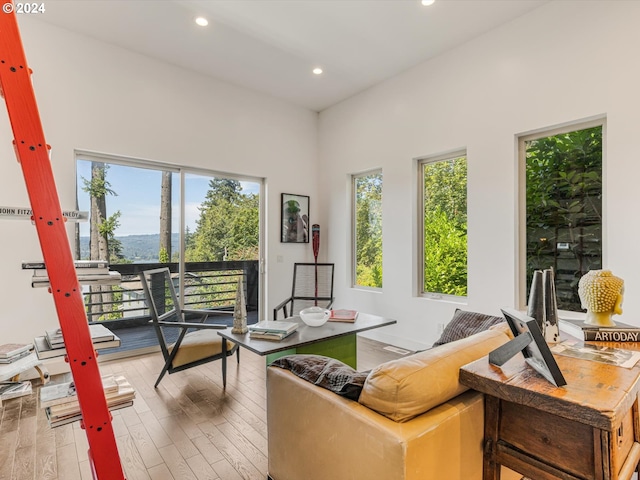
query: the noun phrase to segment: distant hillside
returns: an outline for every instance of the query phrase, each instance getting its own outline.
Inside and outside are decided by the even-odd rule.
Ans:
[[[124,257],[129,260],[135,263],[152,263],[158,261],[159,241],[159,234],[151,234],[147,235],[115,236],[122,244]],[[89,237],[80,237],[81,257],[84,259],[89,258]],[[179,235],[175,232],[172,236],[172,250],[176,252],[179,247]]]

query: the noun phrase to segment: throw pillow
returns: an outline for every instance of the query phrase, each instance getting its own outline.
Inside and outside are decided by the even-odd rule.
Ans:
[[[488,329],[492,326],[501,322],[505,322],[504,318],[480,313],[461,310],[457,308],[452,319],[447,325],[441,336],[432,346],[435,347],[443,344],[462,339],[474,334]]]
[[[337,360],[325,356],[306,354],[298,354],[281,357],[269,365],[289,370],[294,374],[303,379],[347,398],[357,401],[369,372],[360,372]]]

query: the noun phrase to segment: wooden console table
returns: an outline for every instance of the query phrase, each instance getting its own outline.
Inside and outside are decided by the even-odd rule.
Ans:
[[[490,365],[487,356],[460,369],[460,383],[485,394],[485,432],[483,480],[500,480],[500,464],[536,480],[629,480],[637,470],[640,457],[640,423],[638,413],[638,395],[640,388],[640,365],[630,369],[612,366],[598,362],[555,355],[558,364],[567,382],[566,386],[559,388],[550,383],[524,362],[520,353],[501,367]]]

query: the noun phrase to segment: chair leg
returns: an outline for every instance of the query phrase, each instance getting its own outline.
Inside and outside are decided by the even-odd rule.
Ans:
[[[158,388],[157,387],[164,376],[168,370],[168,364],[165,364],[156,381],[154,385],[154,388]]]
[[[236,354],[237,360],[237,364],[241,363],[240,362],[240,349],[241,348],[237,347]]]

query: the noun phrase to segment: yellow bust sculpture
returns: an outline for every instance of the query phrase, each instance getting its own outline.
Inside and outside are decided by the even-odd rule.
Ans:
[[[579,280],[578,292],[583,308],[587,310],[585,323],[590,325],[607,326],[615,326],[615,322],[610,318],[615,314],[622,314],[622,305],[624,290],[624,282],[621,278],[614,276],[610,270],[591,270]]]

